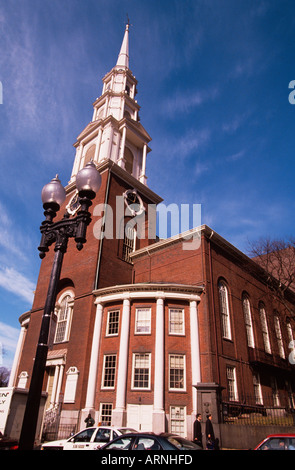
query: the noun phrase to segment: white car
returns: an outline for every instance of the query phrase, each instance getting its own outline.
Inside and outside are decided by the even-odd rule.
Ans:
[[[133,429],[125,427],[101,426],[97,427],[89,427],[84,429],[67,439],[53,441],[42,444],[41,450],[96,450],[107,443],[111,441],[115,438],[121,435],[132,432],[138,432]]]

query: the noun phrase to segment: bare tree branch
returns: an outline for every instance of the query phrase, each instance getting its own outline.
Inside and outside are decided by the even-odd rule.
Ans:
[[[289,300],[291,291],[295,292],[295,239],[291,238],[284,240],[280,239],[276,240],[272,240],[268,238],[262,238],[257,241],[250,244],[249,256],[266,272],[266,283],[271,292],[272,296],[281,303],[283,304],[289,315],[291,317],[295,319],[295,305],[293,306]]]

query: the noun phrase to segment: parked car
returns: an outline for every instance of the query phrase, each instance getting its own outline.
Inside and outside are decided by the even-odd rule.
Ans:
[[[137,450],[179,450],[183,451],[202,450],[200,446],[180,436],[172,434],[164,433],[157,435],[153,433],[129,433],[118,437],[109,443],[103,446],[99,450]]]
[[[295,450],[295,434],[272,434],[270,435],[269,435],[261,442],[253,449],[255,450]]]
[[[18,442],[16,439],[12,439],[6,436],[3,436],[1,432],[0,433],[0,450],[17,450],[18,448]]]
[[[53,441],[42,444],[41,450],[95,450],[101,446],[109,442],[115,438],[124,434],[132,432],[136,434],[136,430],[130,428],[107,426],[100,426],[98,427],[89,427],[84,429],[67,439]]]

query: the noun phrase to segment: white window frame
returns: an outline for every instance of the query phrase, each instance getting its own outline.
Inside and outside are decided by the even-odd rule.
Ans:
[[[186,406],[172,405],[170,405],[169,418],[170,416],[169,423],[170,432],[185,437],[187,436],[187,430],[186,417],[187,415]]]
[[[99,422],[100,422],[102,426],[107,426],[111,425],[112,419],[113,404],[111,403],[100,403],[99,414],[100,417]],[[108,413],[104,413],[103,410],[104,407],[108,409]],[[106,421],[105,422],[104,417],[108,417],[109,419]]]
[[[220,280],[218,284],[219,298],[220,311],[221,315],[222,330],[223,338],[225,339],[232,340],[231,326],[230,315],[229,303],[228,288],[225,282],[221,280]]]
[[[226,368],[226,375],[228,390],[228,397],[229,401],[233,401],[234,402],[239,400],[238,395],[237,380],[236,371],[236,367],[231,365],[227,365]]]
[[[248,347],[255,348],[254,334],[251,309],[250,301],[249,296],[245,294],[242,299],[242,305],[246,330],[247,340]]]
[[[169,354],[169,390],[172,391],[181,392],[186,391],[186,355],[184,354]],[[171,369],[172,371],[171,362],[172,358],[182,358],[183,362],[183,387],[173,387],[171,384]],[[172,368],[176,370],[181,368],[179,366],[178,368],[174,367]]]
[[[54,343],[57,344],[67,342],[69,341],[72,319],[74,303],[74,293],[72,290],[68,290],[64,292],[59,298],[55,308],[56,322],[54,337]],[[70,297],[70,299],[67,303],[67,316],[66,320],[60,320],[60,315],[63,301],[66,297]],[[58,340],[58,334],[60,333],[59,328],[62,323],[66,323],[64,334],[62,341]]]
[[[260,377],[259,373],[253,373],[253,381],[254,391],[255,403],[258,405],[263,405],[263,398],[261,384]]]
[[[120,310],[118,309],[112,309],[107,312],[107,321],[106,332],[106,336],[109,337],[118,336],[119,334],[119,330],[120,314]],[[116,314],[114,313],[118,313],[117,326],[117,332],[113,333],[111,333],[109,332],[110,324],[110,318],[111,314]],[[115,323],[114,321],[113,323]]]
[[[184,336],[185,334],[185,319],[184,308],[170,307],[169,308],[169,335],[173,335]],[[179,315],[180,314],[178,319],[175,320],[171,318],[176,311]]]
[[[289,319],[286,323],[287,332],[289,343],[294,341],[293,331],[292,327],[291,322]]]
[[[132,362],[132,384],[131,388],[134,390],[150,390],[151,386],[151,353],[150,353],[144,352],[146,353],[133,353]],[[148,369],[148,386],[135,386],[136,373],[135,372],[136,369],[140,369],[140,367],[136,367],[137,365],[137,358],[139,358],[139,356],[145,356],[148,360],[148,367],[143,367],[143,369]]]
[[[275,333],[276,337],[278,346],[279,354],[281,358],[285,359],[285,353],[283,341],[282,334],[279,317],[277,313],[276,315],[275,313],[274,318]]]
[[[105,354],[103,358],[103,367],[101,384],[101,388],[105,390],[114,390],[115,388],[116,378],[117,360],[117,354]],[[104,385],[105,379],[106,365],[106,361],[108,357],[115,357],[115,363],[114,368],[113,366],[114,372],[113,385]]]
[[[281,405],[280,400],[280,396],[278,387],[276,377],[272,376],[271,379],[271,386],[273,399],[273,403],[275,407],[280,407]]]
[[[265,352],[269,354],[271,354],[271,346],[269,332],[267,319],[266,314],[265,307],[263,303],[259,303],[259,313],[263,338]]]
[[[131,226],[127,223],[125,227],[124,228],[124,235],[122,251],[122,259],[127,262],[131,264],[131,259],[129,255],[135,251],[137,234],[136,228]]]
[[[134,333],[137,335],[144,335],[151,334],[151,308],[149,307],[137,307],[135,313],[135,329]],[[142,313],[146,314],[146,318],[144,314],[142,318],[139,317]],[[142,332],[141,328],[143,328]]]

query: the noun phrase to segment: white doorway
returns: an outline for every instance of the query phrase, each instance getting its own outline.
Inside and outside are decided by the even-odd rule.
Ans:
[[[153,405],[139,405],[127,404],[127,427],[131,427],[139,431],[149,432],[152,431],[153,423],[152,424],[153,409]]]

